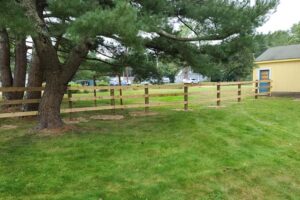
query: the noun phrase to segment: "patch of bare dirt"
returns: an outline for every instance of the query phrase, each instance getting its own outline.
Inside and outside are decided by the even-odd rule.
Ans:
[[[64,123],[67,124],[74,124],[85,123],[89,121],[88,119],[81,117],[77,117],[79,118],[64,119]]]
[[[208,106],[208,108],[217,109],[226,108],[226,106]]]
[[[78,130],[78,128],[74,126],[70,126],[66,125],[64,127],[56,129],[45,129],[37,131],[35,131],[39,136],[46,137],[52,137],[64,135],[67,131],[68,132],[75,130]]]
[[[300,98],[297,98],[292,101],[300,101]]]
[[[192,109],[185,110],[183,109],[173,109],[174,111],[178,111],[191,112],[194,110]]]
[[[141,111],[137,111],[135,112],[130,112],[129,115],[133,117],[146,116],[154,116],[160,114],[156,112],[147,112]]]
[[[99,120],[120,120],[124,119],[124,116],[122,115],[93,115],[95,116],[91,116],[90,119]]]
[[[7,113],[12,112],[20,112],[21,108],[20,106],[3,106],[2,105],[1,110],[6,113],[7,111]]]
[[[11,130],[19,128],[17,127],[19,126],[11,125],[2,125],[1,127],[0,125],[0,130]]]

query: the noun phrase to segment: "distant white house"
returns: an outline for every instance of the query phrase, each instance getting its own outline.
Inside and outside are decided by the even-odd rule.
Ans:
[[[123,72],[120,77],[121,83],[123,85],[131,85],[134,81],[135,77],[133,75],[133,69],[130,67],[126,67],[123,71]],[[117,76],[111,76],[109,82],[110,85],[117,85],[121,84],[119,82],[119,76],[115,75]]]
[[[203,74],[198,73],[194,73],[191,67],[185,67],[178,72],[175,77],[175,83],[197,83],[207,81],[211,80],[207,77],[202,75]]]

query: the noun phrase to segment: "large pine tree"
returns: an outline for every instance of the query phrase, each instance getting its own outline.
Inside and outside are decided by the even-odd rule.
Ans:
[[[39,128],[58,128],[63,126],[60,114],[60,106],[68,83],[73,77],[79,67],[85,60],[90,58],[95,59],[96,53],[108,54],[107,56],[112,57],[111,63],[115,66],[128,65],[138,70],[137,66],[147,62],[148,58],[147,54],[158,54],[162,57],[172,57],[204,72],[208,71],[213,57],[211,53],[214,45],[223,42],[229,43],[241,39],[241,41],[252,35],[255,28],[263,23],[267,13],[274,9],[278,2],[277,0],[256,0],[255,5],[251,5],[251,0],[110,0],[20,0],[12,1],[0,0],[1,5],[0,12],[0,18],[5,19],[0,21],[0,28],[5,27],[12,30],[25,33],[31,36],[34,42],[34,46],[39,57],[46,83],[46,88],[39,107]],[[190,34],[183,34],[178,27],[185,26],[190,30]],[[226,55],[226,48],[222,53]]]

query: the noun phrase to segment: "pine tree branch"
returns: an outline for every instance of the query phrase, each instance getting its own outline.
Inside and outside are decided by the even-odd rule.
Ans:
[[[111,65],[109,66],[121,67],[121,65],[115,64],[99,58],[91,57],[85,56],[87,57],[81,57],[85,60],[94,61],[98,61],[103,63],[106,64]],[[59,49],[58,52],[67,53],[68,53],[70,52]],[[61,57],[66,59],[69,57],[62,55],[60,55]],[[93,70],[92,68],[89,70]]]
[[[87,55],[92,45],[93,41],[92,41],[89,39],[85,39],[77,45],[71,50],[69,55],[63,66],[63,70],[61,76],[62,80],[67,83],[68,82],[70,81],[75,74],[79,67],[82,62]]]
[[[186,22],[185,22],[183,18],[182,18],[178,15],[177,17],[181,23],[187,27],[189,29],[198,37],[199,37],[199,35],[197,31],[195,30],[193,30],[195,29],[191,26]]]
[[[221,34],[215,34],[203,36],[189,37],[179,37],[175,35],[169,33],[163,30],[160,30],[156,33],[163,37],[173,40],[184,42],[201,41],[208,41],[219,40],[223,40],[239,32],[236,31],[231,31],[227,33]]]
[[[107,64],[111,66],[118,67],[122,67],[122,66],[117,64],[111,63],[102,59],[98,58],[85,57],[86,60],[97,61]]]
[[[37,6],[35,3],[35,1],[29,0],[20,0],[20,4],[26,11],[26,15],[29,19],[33,21],[36,31],[40,34],[44,36],[49,36],[47,28],[45,23],[42,18],[40,18],[37,8]]]

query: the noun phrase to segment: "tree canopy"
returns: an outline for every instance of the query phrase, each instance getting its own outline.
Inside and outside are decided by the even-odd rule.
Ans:
[[[255,28],[263,24],[267,15],[278,5],[278,0],[256,0],[254,4],[249,0],[129,0],[20,0],[12,1],[0,0],[1,5],[0,12],[0,27],[16,34],[30,36],[34,43],[34,47],[39,57],[46,82],[46,89],[41,102],[39,110],[41,128],[51,128],[63,125],[59,116],[59,108],[65,87],[83,63],[89,60],[101,62],[105,66],[124,67],[129,66],[141,74],[154,71],[155,58],[169,59],[190,66],[205,75],[214,73],[214,69],[219,66],[230,71],[228,67],[242,68],[239,61],[246,61],[250,65],[251,47],[247,46],[254,33]]]

